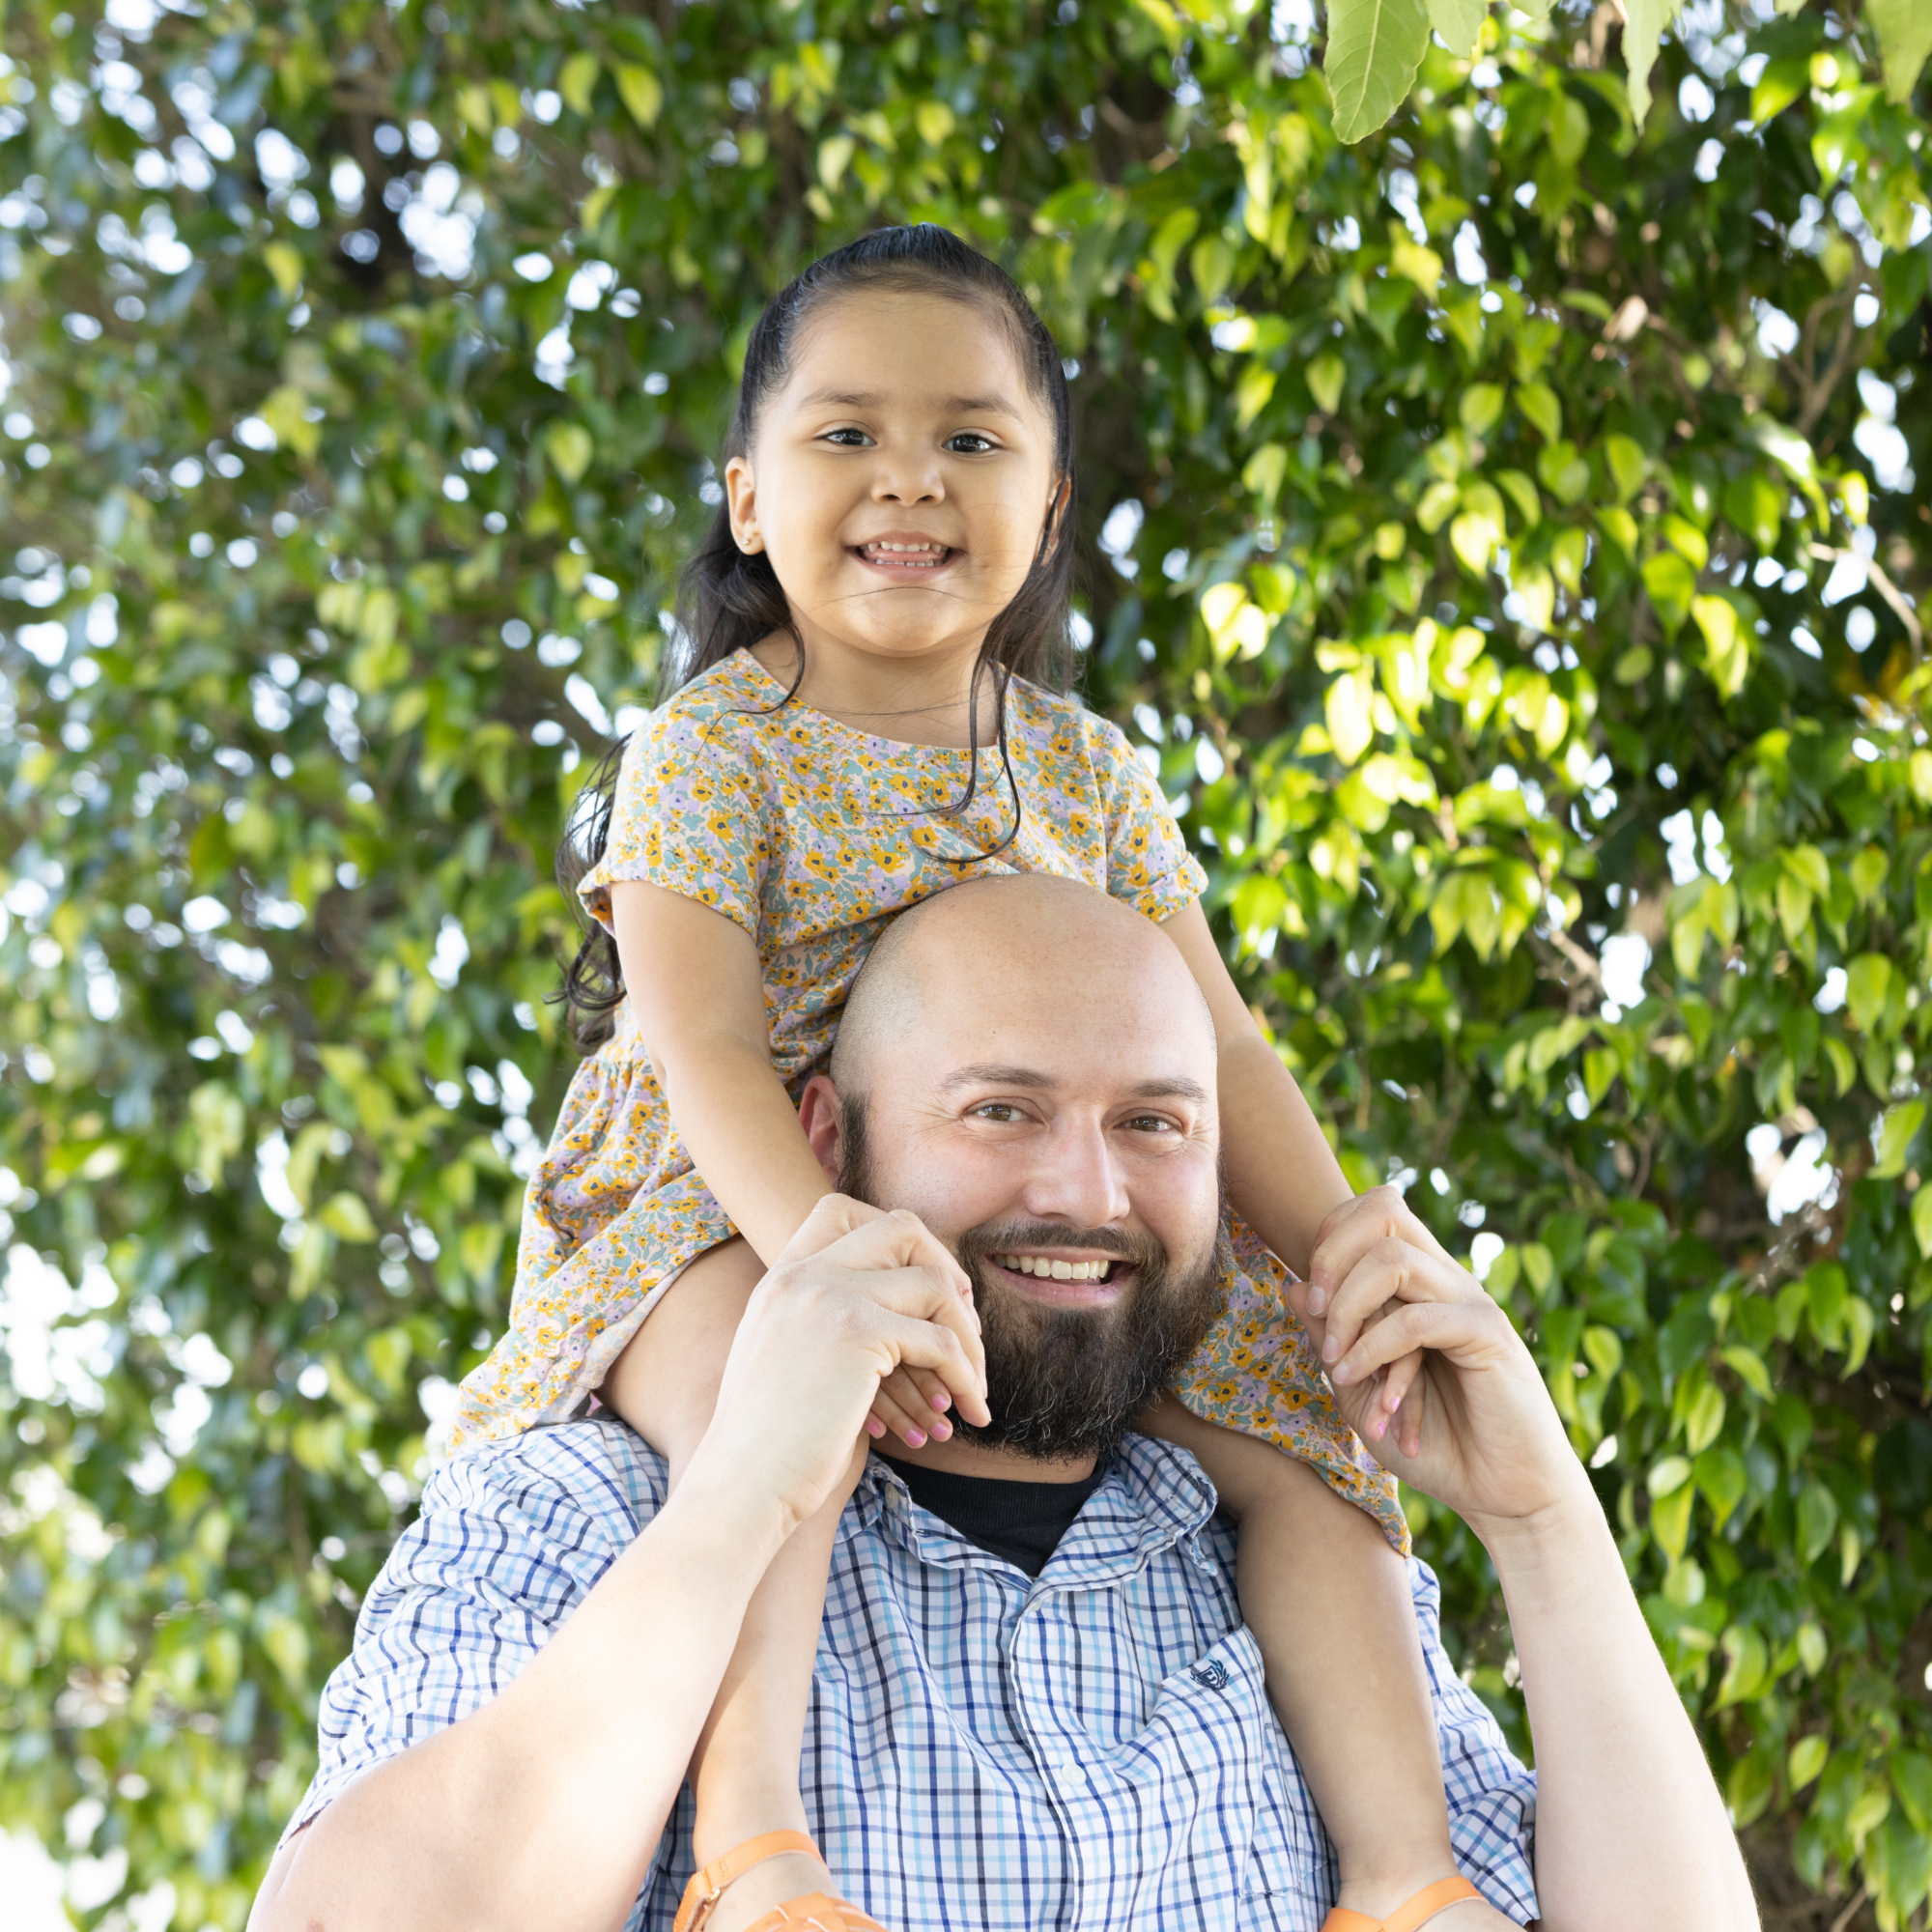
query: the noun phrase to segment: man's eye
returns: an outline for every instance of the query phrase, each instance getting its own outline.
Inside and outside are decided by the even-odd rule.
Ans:
[[[1009,1123],[1019,1122],[1026,1118],[1022,1109],[1010,1103],[994,1102],[981,1105],[974,1110],[977,1117],[994,1121],[1000,1123]]]
[[[1125,1121],[1122,1124],[1133,1131],[1159,1134],[1171,1134],[1177,1131],[1176,1123],[1164,1117],[1154,1116],[1138,1116]]]
[[[998,447],[990,439],[976,432],[962,432],[948,440],[946,446],[956,453],[969,454],[984,453]]]

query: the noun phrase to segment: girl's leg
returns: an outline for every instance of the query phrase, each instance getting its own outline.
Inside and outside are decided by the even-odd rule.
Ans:
[[[1264,1660],[1268,1690],[1335,1847],[1341,1875],[1340,1903],[1378,1920],[1422,1888],[1455,1873],[1434,1712],[1405,1565],[1372,1518],[1335,1493],[1314,1469],[1260,1440],[1207,1423],[1169,1395],[1140,1417],[1140,1428],[1188,1450],[1202,1464],[1239,1529],[1237,1582],[1242,1611]],[[1452,1932],[1511,1924],[1487,1904],[1465,1900],[1431,1922]]]
[[[691,1765],[696,1809],[694,1852],[700,1867],[748,1839],[773,1830],[809,1831],[799,1784],[802,1743],[834,1540],[849,1487],[837,1493],[783,1545],[750,1604],[735,1650]],[[599,1393],[602,1399],[668,1458],[673,1488],[711,1420],[723,1369],[748,1299],[766,1270],[746,1242],[736,1238],[696,1260],[678,1278],[619,1358]],[[784,1856],[757,1865],[724,1890],[706,1924],[715,1932],[736,1932],[778,1903],[814,1890],[839,1891],[822,1863],[801,1856]],[[864,1459],[855,1455],[854,1480]]]

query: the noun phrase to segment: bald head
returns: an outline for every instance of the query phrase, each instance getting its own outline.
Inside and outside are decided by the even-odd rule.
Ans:
[[[1183,1034],[1189,1046],[1204,1044],[1211,1069],[1215,1031],[1206,1000],[1178,950],[1156,923],[1083,882],[1045,874],[1014,874],[980,878],[937,894],[896,917],[877,941],[851,990],[835,1043],[831,1070],[836,1086],[849,1094],[870,1091],[895,1043],[938,1013],[989,1037],[1009,1024],[1061,1020],[1074,1030],[1097,1020],[1144,1033],[1151,1051]]]

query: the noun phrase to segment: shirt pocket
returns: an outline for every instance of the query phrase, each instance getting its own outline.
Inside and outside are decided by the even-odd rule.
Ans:
[[[1083,1895],[1107,1899],[1103,1914],[1081,1913],[1081,1925],[1124,1927],[1280,1928],[1280,1932],[1318,1932],[1318,1876],[1326,1853],[1309,1804],[1303,1821],[1293,1800],[1299,1789],[1265,1692],[1262,1658],[1250,1633],[1242,1626],[1158,1681],[1145,1723],[1086,1773],[1106,1820],[1085,1843],[1083,1865],[1104,1844],[1111,1868],[1098,1891],[1087,1872]]]

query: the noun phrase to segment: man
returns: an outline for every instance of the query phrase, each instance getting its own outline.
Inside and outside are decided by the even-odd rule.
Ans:
[[[854,990],[833,1071],[806,1093],[801,1118],[828,1171],[907,1214],[832,1197],[755,1293],[734,1345],[712,1427],[672,1496],[651,1449],[613,1419],[544,1429],[445,1465],[364,1607],[355,1650],[324,1697],[322,1766],[257,1899],[259,1929],[668,1927],[692,1861],[680,1784],[754,1585],[788,1532],[856,1476],[833,1570],[803,1773],[816,1837],[850,1896],[893,1928],[1318,1928],[1331,1885],[1319,1824],[1266,1701],[1209,1489],[1185,1452],[1122,1431],[1199,1336],[1220,1214],[1213,1031],[1182,960],[1155,926],[1079,885],[1025,877],[965,884],[902,918]],[[1308,1312],[1346,1410],[1390,1467],[1461,1513],[1492,1555],[1511,1615],[1540,1769],[1532,1782],[1441,1656],[1429,1574],[1412,1569],[1461,1865],[1490,1900],[1443,1914],[1444,1932],[1492,1909],[1563,1932],[1740,1932],[1758,1923],[1723,1807],[1540,1378],[1505,1317],[1386,1189],[1332,1216],[1313,1266]],[[928,1368],[953,1391],[963,1430],[893,1466],[865,1456],[859,1430],[881,1379]],[[1385,1436],[1382,1371],[1421,1347],[1428,1366]],[[957,1292],[956,1254],[973,1278],[980,1320]]]

